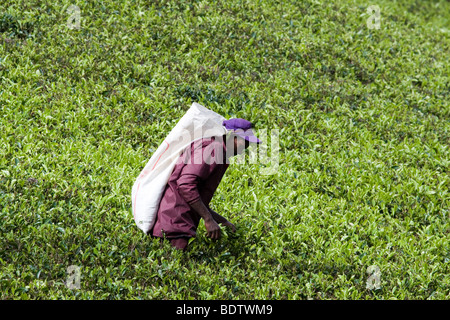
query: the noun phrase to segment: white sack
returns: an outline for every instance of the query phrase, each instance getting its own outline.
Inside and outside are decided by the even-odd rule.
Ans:
[[[197,103],[193,103],[191,107],[172,130],[150,159],[136,180],[132,188],[132,209],[135,222],[143,232],[148,233],[154,225],[161,198],[170,176],[179,157],[185,148],[189,147],[192,142],[198,139],[224,135],[227,131],[222,123],[225,118]]]

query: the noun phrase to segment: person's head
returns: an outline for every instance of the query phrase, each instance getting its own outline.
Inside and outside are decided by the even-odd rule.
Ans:
[[[232,147],[233,147],[233,156],[235,156],[241,154],[250,146],[250,142],[239,136],[234,134],[229,134],[229,135],[226,142],[227,148]]]
[[[239,118],[236,118],[223,121],[223,124],[229,133],[227,141],[227,148],[232,145],[234,149],[234,155],[242,154],[250,145],[250,143],[262,143],[253,133],[252,129],[252,123],[244,119]]]

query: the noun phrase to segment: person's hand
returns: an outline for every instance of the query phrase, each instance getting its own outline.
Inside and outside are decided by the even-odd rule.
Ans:
[[[228,227],[233,231],[231,232],[236,232],[236,228],[234,224],[227,220],[228,221],[226,221],[221,224]]]
[[[215,220],[211,218],[212,219],[209,219],[205,220],[205,227],[207,231],[207,236],[214,240],[215,240],[219,239],[221,235],[221,231],[219,226]]]

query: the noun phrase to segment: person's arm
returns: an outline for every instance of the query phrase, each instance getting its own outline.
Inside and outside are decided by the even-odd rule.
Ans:
[[[210,174],[211,166],[203,162],[201,144],[193,147],[193,161],[185,165],[177,181],[178,191],[192,209],[196,211],[204,221],[208,236],[213,239],[217,239],[220,238],[221,232],[220,228],[208,209],[203,202],[198,191],[198,183]]]
[[[189,204],[199,215],[203,218],[208,235],[211,239],[219,239],[221,235],[221,231],[219,226],[211,213],[205,205],[201,199]]]
[[[208,208],[212,217],[216,222],[228,227],[230,227],[233,232],[237,231],[236,230],[236,228],[234,224],[229,221],[224,217],[219,214],[210,208]]]

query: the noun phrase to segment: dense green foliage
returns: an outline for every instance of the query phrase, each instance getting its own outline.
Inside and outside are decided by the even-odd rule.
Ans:
[[[10,299],[450,299],[449,189],[450,185],[449,31],[450,3],[446,1],[409,0],[383,1],[338,0],[334,1],[153,1],[53,1],[0,1],[0,299]],[[280,130],[280,164],[277,174],[265,176],[258,171],[262,164],[231,165],[211,203],[213,208],[236,224],[238,231],[234,235],[227,233],[215,244],[206,237],[202,223],[188,253],[183,253],[145,235],[134,223],[131,210],[131,187],[148,159],[194,100],[226,117],[244,117],[260,128]],[[65,284],[69,265],[81,266],[80,290],[67,288]],[[377,265],[381,272],[381,289],[366,289],[368,266]],[[380,5],[381,21],[380,29],[368,29],[368,5]],[[81,13],[80,29],[68,29],[69,5],[78,5]]]

